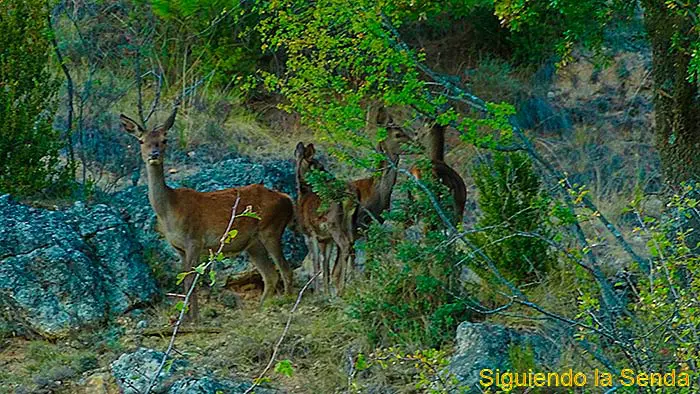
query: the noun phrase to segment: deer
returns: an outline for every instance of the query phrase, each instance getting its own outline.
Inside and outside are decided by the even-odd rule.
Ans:
[[[297,220],[306,239],[308,248],[312,254],[314,272],[318,272],[323,261],[323,272],[329,272],[330,260],[330,246],[337,245],[339,249],[337,261],[334,267],[334,279],[338,288],[339,275],[344,278],[348,259],[352,260],[352,246],[355,240],[359,238],[360,231],[367,228],[372,220],[383,221],[381,213],[389,208],[392,191],[397,179],[399,156],[402,144],[410,141],[407,133],[390,121],[387,130],[387,138],[378,144],[377,151],[386,155],[391,164],[384,160],[379,164],[382,171],[381,176],[361,179],[350,182],[347,187],[348,194],[350,198],[342,203],[333,202],[327,211],[319,212],[321,198],[311,190],[310,186],[305,180],[305,174],[312,170],[326,171],[322,164],[314,157],[316,151],[313,144],[305,145],[301,141],[295,149],[297,192]],[[324,287],[328,293],[329,282],[325,280]],[[342,274],[335,269],[342,270]]]
[[[293,201],[289,195],[268,189],[260,184],[256,184],[208,192],[201,192],[188,188],[171,188],[165,183],[164,165],[167,143],[166,133],[173,127],[177,111],[176,105],[166,122],[149,130],[124,114],[120,115],[121,125],[125,131],[139,141],[141,157],[145,164],[148,184],[148,198],[157,218],[157,231],[161,232],[172,247],[178,254],[185,272],[190,272],[202,255],[208,253],[209,249],[217,250],[229,226],[234,205],[238,207],[234,215],[239,215],[246,210],[254,212],[257,218],[250,215],[236,216],[230,229],[238,233],[230,242],[224,245],[222,252],[230,256],[246,251],[255,267],[261,274],[264,284],[260,305],[275,291],[280,277],[275,268],[275,262],[280,270],[286,295],[292,292],[292,271],[282,252],[281,239],[283,232],[294,216]],[[198,319],[198,303],[195,290],[193,291],[188,316],[194,320]],[[186,275],[184,282],[185,293],[192,286],[193,275]]]
[[[453,212],[456,223],[462,223],[463,215],[467,195],[466,186],[462,177],[451,167],[445,161],[445,126],[435,123],[430,129],[428,135],[428,146],[430,154],[432,175],[449,189],[453,201]],[[414,166],[410,169],[410,173],[419,180],[425,177],[420,168]]]
[[[383,220],[382,213],[390,208],[391,197],[397,178],[399,159],[402,152],[402,145],[410,142],[412,135],[407,131],[395,124],[393,120],[384,109],[380,109],[377,118],[377,125],[386,125],[387,137],[377,145],[377,151],[385,155],[387,159],[380,162],[381,176],[365,178],[352,181],[352,185],[358,190],[358,204],[353,225],[354,241],[359,237],[359,231],[366,229],[373,219],[382,224]]]
[[[323,279],[325,292],[330,295],[330,279],[332,275],[337,295],[342,294],[352,248],[353,236],[352,226],[358,198],[358,190],[350,184],[346,185],[347,198],[342,201],[332,201],[326,209],[322,209],[322,201],[320,196],[312,190],[311,186],[306,180],[306,176],[311,170],[326,171],[325,167],[315,157],[316,150],[312,142],[307,145],[300,141],[295,148],[295,174],[297,190],[296,216],[299,227],[304,236],[311,255],[314,272],[317,276],[323,264]],[[337,245],[338,251],[332,273],[330,271],[330,249],[333,245]],[[317,280],[314,288],[321,289]]]

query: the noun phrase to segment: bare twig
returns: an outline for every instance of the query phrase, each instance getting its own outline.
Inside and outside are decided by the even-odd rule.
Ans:
[[[154,73],[157,79],[158,83],[155,94],[155,98],[152,102],[151,107],[148,114],[145,116],[144,121],[147,122],[151,117],[154,113],[159,103],[161,95],[163,82],[163,78],[162,73]]]
[[[69,153],[69,157],[72,164],[75,160],[74,155],[74,149],[72,139],[72,132],[74,108],[73,104],[74,100],[74,82],[65,60],[62,55],[56,37],[56,31],[54,30],[51,15],[51,9],[49,6],[49,1],[47,0],[47,14],[48,24],[51,34],[51,42],[55,52],[57,60],[64,74],[66,79],[68,107],[67,114],[66,138],[67,138]]]
[[[254,380],[252,385],[243,394],[250,394],[269,371],[276,359],[281,345],[289,331],[294,313],[295,313],[301,301],[303,294],[310,285],[323,271],[319,270],[309,279],[299,292],[295,303],[290,311],[285,327],[282,333],[274,347],[273,352],[266,366],[257,379]]]

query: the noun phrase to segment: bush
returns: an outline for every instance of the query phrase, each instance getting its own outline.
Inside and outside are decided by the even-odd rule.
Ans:
[[[400,201],[386,216],[388,221],[381,225],[375,223],[369,228],[364,246],[366,257],[364,280],[356,280],[348,297],[352,316],[364,321],[370,341],[374,344],[382,346],[403,345],[437,348],[453,340],[456,326],[471,317],[459,280],[459,265],[454,243],[447,242],[447,237],[438,225],[439,221],[434,211],[427,207],[429,203],[427,197],[411,201]],[[426,228],[424,235],[410,234],[415,229],[406,229],[403,224],[411,213],[409,208],[424,207],[419,220]]]
[[[490,164],[482,163],[474,168],[473,177],[479,192],[479,205],[481,213],[477,226],[484,230],[472,236],[473,241],[482,248],[495,263],[504,276],[511,280],[518,282],[533,278],[536,274],[546,271],[551,265],[554,259],[551,255],[549,246],[545,240],[550,238],[547,223],[549,199],[542,191],[540,181],[534,173],[529,158],[523,154],[509,154],[495,153]]]
[[[47,35],[46,3],[38,0],[7,0],[0,4],[0,192],[22,195],[33,194],[51,187],[65,186],[70,174],[66,166],[59,166],[59,156],[62,145],[59,132],[52,127],[52,119],[55,108],[55,99],[58,86],[47,67],[52,47]]]

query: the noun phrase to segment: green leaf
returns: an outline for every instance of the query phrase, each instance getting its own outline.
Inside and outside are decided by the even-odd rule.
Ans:
[[[175,304],[175,308],[178,312],[182,312],[184,307],[185,308],[186,308],[185,311],[186,313],[189,308],[189,307],[185,307],[184,301],[179,301]]]
[[[183,273],[179,273],[176,278],[177,278],[176,284],[179,285],[181,284],[188,275],[192,273],[193,272],[181,272]]]
[[[207,263],[202,263],[195,268],[195,272],[200,275],[203,275],[205,270],[207,266]]]
[[[364,354],[360,353],[360,355],[359,353],[355,362],[355,368],[357,371],[361,371],[365,370],[370,367],[369,366],[365,357]]]
[[[255,219],[260,220],[261,218],[258,214],[252,211],[246,211],[242,213],[237,215],[239,217],[247,217]]]
[[[275,372],[288,377],[292,377],[292,376],[294,372],[293,366],[291,361],[287,359],[278,362],[275,366]]]
[[[168,360],[167,360],[165,365],[164,368],[164,372],[168,373],[171,369],[174,361],[174,359],[170,359]]]
[[[212,270],[209,271],[210,286],[214,286],[214,285],[216,282],[216,271],[212,269]]]
[[[228,244],[229,243],[238,235],[238,230],[236,229],[232,229],[234,230],[229,231],[225,239],[224,243]]]

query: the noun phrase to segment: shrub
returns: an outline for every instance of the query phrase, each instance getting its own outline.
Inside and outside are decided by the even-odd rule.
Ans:
[[[46,3],[38,0],[8,0],[0,4],[0,192],[26,195],[45,190],[50,187],[65,186],[69,175],[68,167],[59,165],[59,156],[62,145],[59,132],[51,127],[58,85],[47,67],[52,47],[47,35]]]
[[[547,208],[550,201],[541,189],[541,183],[533,171],[529,158],[523,154],[510,154],[494,153],[491,163],[483,163],[476,166],[473,172],[473,177],[479,192],[479,205],[481,213],[477,226],[484,230],[472,236],[474,242],[482,248],[507,278],[517,281],[529,280],[538,273],[546,271],[554,260],[550,253],[549,245],[544,239],[550,237],[547,225]]]
[[[365,323],[370,341],[381,346],[398,344],[403,345],[438,348],[453,339],[456,326],[470,317],[459,283],[459,265],[454,243],[450,243],[438,223],[437,215],[428,207],[428,198],[420,198],[413,201],[401,201],[386,215],[388,221],[381,225],[375,223],[369,228],[364,246],[366,257],[364,280],[356,281],[348,297],[351,315]],[[410,234],[415,229],[406,229],[404,223],[409,214],[409,208],[423,207],[420,220],[426,227],[424,235]]]

